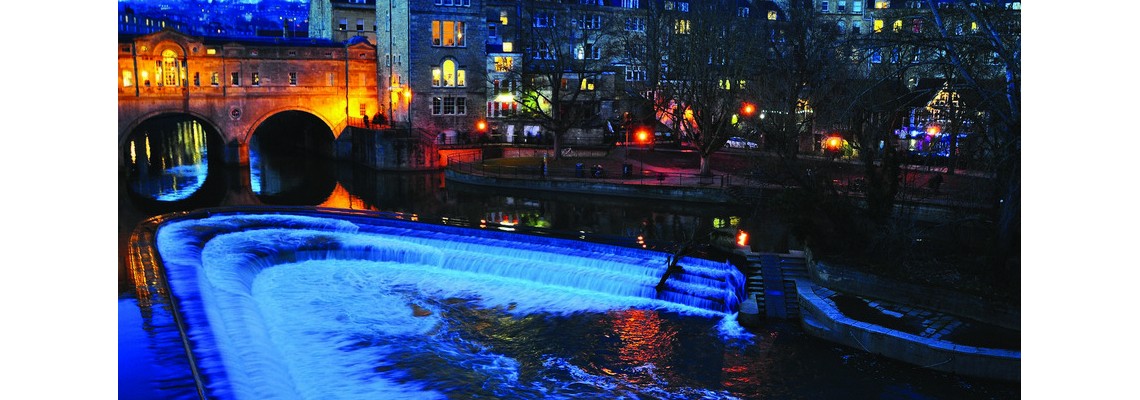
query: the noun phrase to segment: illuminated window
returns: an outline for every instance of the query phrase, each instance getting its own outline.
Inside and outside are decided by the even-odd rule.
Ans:
[[[682,12],[688,12],[689,10],[689,3],[687,2],[677,2],[677,10],[678,10]]]
[[[444,60],[440,67],[432,67],[432,79],[433,87],[465,87],[465,69],[458,66],[454,60],[449,58]]]
[[[876,0],[874,5],[876,9],[881,9],[890,8],[890,1]]]
[[[503,42],[503,52],[513,52],[513,43],[511,42]]]
[[[675,34],[689,34],[691,30],[691,25],[689,20],[682,19],[676,20],[675,27]]]
[[[289,72],[288,77],[289,75],[289,83],[292,87],[297,85],[297,73],[295,72]]]
[[[621,7],[626,8],[639,8],[639,0],[622,0],[621,5]]]
[[[875,19],[873,23],[873,32],[877,33],[881,32],[883,28],[884,22],[883,20]]]
[[[217,72],[212,72],[211,75],[211,85],[214,86],[219,86],[220,82],[219,73]]]
[[[856,0],[852,2],[852,12],[855,13],[862,13],[863,9],[863,0]]]
[[[515,112],[517,112],[517,103],[513,101],[489,101],[488,103],[487,116],[492,118],[507,117],[511,115]]]
[[[512,69],[513,65],[513,57],[494,56],[495,72],[508,72]]]
[[[254,86],[260,86],[259,72],[253,72],[251,75],[251,85]]]
[[[176,53],[172,50],[166,50],[161,53],[163,58],[160,65],[158,75],[162,77],[162,85],[169,86],[176,86],[180,85],[181,70],[179,68],[179,63],[176,57]]]
[[[122,84],[124,87],[128,87],[133,86],[133,73],[130,71],[126,70],[122,71]]]
[[[892,27],[894,32],[900,32],[902,28],[902,22],[901,20],[897,20],[893,23]]]
[[[591,91],[595,90],[595,80],[592,78],[584,78],[580,80],[580,86],[579,90],[587,91]]]
[[[769,11],[768,14],[768,20],[776,20],[777,18],[777,12],[775,11]]]
[[[218,51],[214,48],[207,48],[206,53],[208,55],[215,55],[217,52]]]
[[[598,46],[593,43],[586,43],[577,45],[575,50],[576,58],[580,60],[589,59],[601,59],[601,46]]]
[[[434,20],[432,23],[432,45],[446,47],[465,47],[465,23],[461,21],[446,21]]]
[[[504,26],[505,26],[509,24],[509,20],[507,11],[500,11],[500,24]]]

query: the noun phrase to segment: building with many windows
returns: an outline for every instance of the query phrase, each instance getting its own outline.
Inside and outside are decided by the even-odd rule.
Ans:
[[[572,144],[589,144],[619,135],[630,121],[648,123],[656,117],[649,106],[660,83],[676,78],[677,59],[669,59],[665,48],[694,28],[688,16],[706,7],[718,7],[725,18],[747,19],[760,32],[744,33],[751,40],[740,42],[738,50],[777,57],[783,53],[782,29],[789,7],[810,7],[814,18],[821,18],[851,42],[852,58],[870,76],[902,70],[911,86],[927,78],[955,80],[951,73],[928,61],[946,55],[930,47],[906,46],[911,39],[934,34],[929,1],[832,0],[792,1],[726,0],[718,1],[634,0],[313,0],[309,4],[308,38],[336,43],[365,43],[375,48],[376,72],[367,80],[376,82],[378,95],[374,111],[392,125],[421,130],[444,140],[543,140],[556,133]],[[957,22],[959,1],[935,0],[935,9],[943,11],[951,35],[969,36],[977,27]],[[979,80],[1001,75],[1000,64],[976,60],[975,66],[994,65]],[[1018,15],[1003,31],[1019,35]],[[121,27],[136,28],[133,17],[121,15]],[[1006,9],[1019,11],[1020,1],[1003,1]],[[221,83],[231,76],[218,76]],[[993,51],[991,60],[1001,57]],[[141,76],[127,77],[141,82]]]

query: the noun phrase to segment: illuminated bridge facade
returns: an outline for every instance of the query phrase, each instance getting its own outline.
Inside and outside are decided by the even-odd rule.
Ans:
[[[312,39],[244,38],[239,40],[189,36],[167,29],[143,36],[120,36],[118,52],[118,108],[119,164],[124,165],[133,135],[150,120],[170,116],[189,116],[213,131],[224,148],[221,159],[228,164],[248,165],[250,140],[259,127],[272,119],[278,127],[296,119],[306,120],[307,141],[322,142],[321,151],[332,157],[347,158],[366,150],[352,147],[354,128],[364,125],[363,117],[375,117],[379,110],[378,77],[375,46],[363,40],[340,43]],[[361,129],[356,136],[381,134],[372,129]],[[308,147],[305,142],[295,146]]]

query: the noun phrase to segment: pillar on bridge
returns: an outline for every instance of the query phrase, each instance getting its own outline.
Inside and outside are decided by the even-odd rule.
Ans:
[[[223,162],[228,165],[239,166],[249,166],[249,147],[248,143],[243,143],[239,141],[231,141],[233,142],[226,143],[223,154]]]

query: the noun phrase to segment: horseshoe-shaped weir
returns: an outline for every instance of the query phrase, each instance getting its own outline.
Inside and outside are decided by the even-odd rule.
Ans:
[[[622,310],[652,310],[721,320],[718,326],[734,324],[745,277],[731,264],[693,258],[681,259],[682,273],[672,275],[660,291],[655,288],[666,269],[669,254],[582,241],[363,216],[315,212],[246,212],[202,214],[202,218],[175,218],[160,225],[154,240],[206,397],[243,399],[447,397],[446,390],[414,379],[434,371],[415,371],[408,359],[429,356],[457,369],[436,373],[469,374],[484,387],[516,384],[515,395],[532,392],[535,397],[568,397],[556,387],[539,389],[518,382],[520,362],[460,336],[447,318],[450,302],[466,302],[481,310],[495,310],[513,318]],[[486,389],[491,396],[503,394],[501,389]],[[572,376],[576,368],[567,364],[563,370]],[[542,363],[564,363],[551,357]]]

